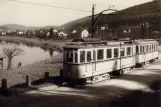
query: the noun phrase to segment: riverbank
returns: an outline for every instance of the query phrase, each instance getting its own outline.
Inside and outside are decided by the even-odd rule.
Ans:
[[[20,68],[15,68],[8,70],[0,70],[0,85],[3,78],[6,78],[8,82],[8,87],[12,87],[16,85],[25,83],[27,74],[28,75],[30,75],[31,79],[31,81],[36,81],[41,79],[45,77],[44,76],[45,72],[49,72],[49,73],[51,77],[58,76],[59,74],[59,72],[62,67],[62,62],[63,60],[62,53],[49,59],[47,59],[37,62],[30,64]],[[14,37],[0,37],[0,40],[15,42],[29,43],[34,45],[41,46],[48,48],[56,48],[61,51],[62,51],[64,44],[68,42],[66,41],[54,41],[46,40],[48,41],[37,39],[32,38]]]
[[[45,40],[37,38],[32,38],[18,37],[14,37],[4,36],[0,36],[0,40],[8,41],[15,42],[20,42],[28,44],[32,44],[37,46],[49,48],[53,48],[58,50],[62,52],[63,51],[63,47],[65,44],[70,42],[70,40],[65,40],[61,41],[57,40]]]

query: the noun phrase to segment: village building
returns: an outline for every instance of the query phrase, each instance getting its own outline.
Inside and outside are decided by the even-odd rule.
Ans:
[[[3,31],[1,33],[2,36],[6,35],[6,33],[7,32]]]
[[[53,31],[53,33],[57,33],[58,32],[55,28]]]
[[[72,31],[73,35],[74,34],[78,32],[75,30]]]
[[[21,35],[25,33],[22,31],[17,31],[17,34]]]
[[[62,31],[60,32],[59,32],[58,36],[61,38],[65,38],[66,39],[68,35],[69,34],[67,34]]]
[[[83,38],[87,38],[89,36],[89,32],[87,30],[83,30],[81,34],[82,39]]]

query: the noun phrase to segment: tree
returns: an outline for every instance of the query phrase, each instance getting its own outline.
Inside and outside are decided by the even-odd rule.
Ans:
[[[49,38],[50,40],[53,36],[53,28],[50,28],[49,32],[50,34]]]
[[[7,48],[3,48],[3,52],[8,58],[8,64],[7,69],[11,69],[12,63],[12,61],[13,57],[17,56],[23,53],[25,51],[18,47],[9,47]]]

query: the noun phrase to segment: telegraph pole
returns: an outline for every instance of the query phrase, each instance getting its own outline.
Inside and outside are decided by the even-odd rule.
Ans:
[[[142,31],[141,29],[142,33],[141,31],[142,35],[142,39],[144,39],[144,22],[142,20],[141,25],[141,27]]]
[[[94,33],[93,35],[94,31],[94,13],[95,5],[93,5],[92,8],[92,38],[94,37]]]

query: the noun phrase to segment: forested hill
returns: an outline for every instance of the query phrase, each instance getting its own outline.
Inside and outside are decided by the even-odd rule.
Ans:
[[[117,22],[119,24],[130,23],[128,24],[132,23],[136,23],[136,21],[139,22],[145,20],[160,20],[161,18],[161,0],[153,0],[155,1],[145,3],[131,7],[128,8],[120,11],[120,13],[114,13],[112,14],[116,14],[112,16],[112,19],[110,14],[102,15],[101,16],[99,19],[98,25],[101,24],[109,23],[113,22]],[[60,27],[70,28],[85,27],[90,27],[91,25],[91,17],[86,17],[79,19],[65,24]]]

